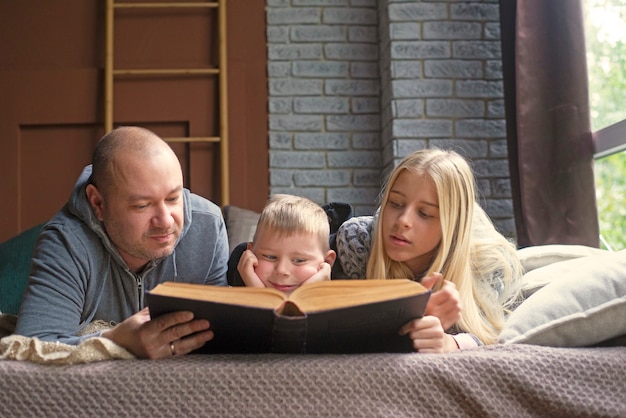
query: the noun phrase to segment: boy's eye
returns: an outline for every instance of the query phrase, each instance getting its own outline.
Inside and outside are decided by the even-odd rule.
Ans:
[[[268,254],[264,254],[263,257],[265,259],[270,261],[274,261],[278,258],[276,256]]]
[[[296,264],[301,264],[306,262],[308,260],[300,258],[295,258],[297,259],[293,259],[293,263]]]

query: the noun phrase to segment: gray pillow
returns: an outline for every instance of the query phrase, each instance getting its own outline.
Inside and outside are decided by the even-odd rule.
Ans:
[[[224,207],[224,216],[227,230],[230,253],[239,244],[243,242],[249,242],[253,239],[260,213],[230,205]]]
[[[499,341],[503,343],[522,343],[560,347],[570,347],[591,346],[616,337],[626,335],[626,250],[616,252],[608,252],[598,255],[578,258],[548,265],[537,269],[526,275],[524,279],[531,273],[536,276],[535,280],[547,283],[528,298],[510,315],[499,336]]]

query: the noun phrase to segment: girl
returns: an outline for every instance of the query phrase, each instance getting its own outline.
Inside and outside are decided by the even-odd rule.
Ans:
[[[475,201],[474,177],[467,161],[455,152],[435,149],[418,150],[403,159],[393,171],[383,189],[380,207],[375,216],[352,218],[343,224],[337,234],[338,259],[345,274],[353,278],[408,278],[428,283],[427,287],[436,283],[427,314],[424,318],[412,321],[401,328],[400,333],[410,336],[416,350],[423,352],[444,352],[494,343],[505,319],[505,313],[517,298],[522,274],[522,269],[515,251],[515,246],[498,233],[485,213]],[[437,310],[436,305],[447,308]]]

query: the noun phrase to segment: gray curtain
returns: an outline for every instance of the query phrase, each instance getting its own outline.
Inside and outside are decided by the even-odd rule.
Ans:
[[[583,20],[580,0],[500,0],[501,28],[507,135],[518,245],[523,246],[551,244],[578,244],[598,247],[600,242],[593,171],[593,148],[590,124]]]

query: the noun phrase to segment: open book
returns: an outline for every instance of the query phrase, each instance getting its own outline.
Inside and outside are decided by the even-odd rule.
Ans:
[[[337,280],[313,283],[299,287],[289,295],[272,288],[229,287],[167,282],[158,285],[146,295],[152,318],[168,312],[184,310],[192,311],[196,318],[209,319],[215,337],[203,347],[198,352],[229,353],[352,353],[375,352],[413,352],[411,339],[398,334],[399,328],[411,320],[423,316],[430,291],[417,282],[403,279],[399,280]]]

